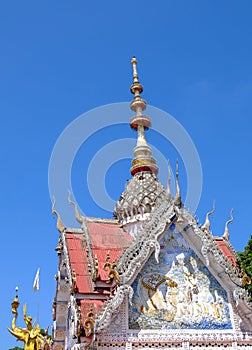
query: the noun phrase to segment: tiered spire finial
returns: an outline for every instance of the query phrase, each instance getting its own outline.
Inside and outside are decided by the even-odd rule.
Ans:
[[[146,100],[142,99],[141,94],[143,90],[143,86],[138,79],[137,66],[136,68],[137,61],[134,56],[131,61],[133,68],[133,83],[130,88],[133,95],[134,93],[134,98],[130,105],[131,109],[137,113],[132,117],[130,121],[130,126],[138,132],[137,143],[136,147],[134,149],[134,155],[135,157],[132,162],[131,173],[133,175],[139,172],[144,171],[148,171],[157,174],[158,172],[158,168],[156,164],[156,160],[151,156],[152,152],[150,146],[147,144],[145,136],[145,130],[149,128],[151,124],[150,118],[142,113],[146,108]]]

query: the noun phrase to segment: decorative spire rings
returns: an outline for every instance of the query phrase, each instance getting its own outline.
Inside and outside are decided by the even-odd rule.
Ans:
[[[131,128],[132,128],[138,132],[137,140],[137,144],[134,150],[134,155],[135,157],[132,162],[131,172],[132,176],[139,172],[146,171],[158,174],[158,168],[156,164],[156,160],[152,157],[151,158],[152,152],[150,146],[146,143],[145,132],[151,125],[150,118],[142,113],[146,108],[146,101],[141,98],[141,94],[143,90],[143,85],[139,82],[138,77],[137,69],[136,67],[137,61],[134,56],[131,61],[133,68],[133,83],[130,88],[133,95],[134,93],[134,98],[130,105],[131,110],[136,112],[135,116],[131,117],[130,124]]]

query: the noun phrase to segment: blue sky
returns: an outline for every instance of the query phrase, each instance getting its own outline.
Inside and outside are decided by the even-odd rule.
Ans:
[[[0,313],[1,349],[7,349],[15,346],[16,342],[6,331],[11,322],[11,302],[18,284],[20,291],[19,296],[21,304],[28,302],[28,313],[35,318],[39,307],[39,323],[45,328],[51,324],[51,305],[55,290],[54,276],[57,271],[57,258],[54,250],[59,236],[52,216],[47,176],[50,157],[55,143],[63,130],[82,113],[103,105],[132,100],[129,88],[132,80],[130,60],[133,55],[137,55],[140,79],[144,86],[144,97],[148,103],[169,113],[180,122],[190,135],[199,153],[203,172],[203,190],[197,213],[200,222],[204,221],[205,214],[216,199],[216,211],[212,220],[213,235],[221,235],[230,211],[233,207],[235,220],[230,227],[231,241],[236,250],[242,250],[251,235],[251,205],[252,189],[251,185],[252,113],[252,54],[251,1],[216,0],[130,1],[123,3],[116,1],[85,2],[81,0],[69,1],[16,1],[0,2],[0,28],[1,50],[0,64],[1,162],[1,213],[2,243],[1,264],[3,271],[3,280],[0,286]],[[125,125],[111,129],[83,145],[74,159],[72,185],[79,202],[90,216],[108,215],[94,205],[86,187],[86,154],[91,159],[99,144],[116,138],[135,137],[134,133]],[[130,160],[124,160],[111,166],[106,176],[109,194],[116,200],[119,196],[129,175]],[[147,135],[149,141],[170,159],[174,170],[177,152],[151,131]],[[38,265],[41,269],[41,290],[36,296],[31,289]],[[181,168],[181,194],[185,195],[186,179],[182,163]],[[18,324],[22,324],[22,314],[21,309]],[[129,148],[129,159],[133,152]]]

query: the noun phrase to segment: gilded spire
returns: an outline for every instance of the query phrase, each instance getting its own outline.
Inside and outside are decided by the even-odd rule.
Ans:
[[[233,209],[231,209],[230,214],[230,219],[226,222],[225,227],[224,233],[222,237],[227,240],[229,240],[229,232],[228,225],[233,222],[233,218],[234,220],[232,213],[233,213]]]
[[[134,98],[130,105],[131,110],[136,112],[135,116],[132,117],[130,121],[130,126],[138,132],[137,140],[137,144],[134,150],[134,155],[135,157],[132,162],[131,173],[133,175],[139,172],[144,171],[148,171],[157,174],[158,170],[155,159],[151,156],[152,152],[146,141],[145,135],[145,131],[151,126],[150,118],[142,113],[146,108],[146,101],[142,99],[141,94],[143,90],[143,86],[138,79],[137,66],[136,68],[137,61],[134,56],[131,61],[133,68],[133,83],[130,88],[133,95],[134,93]]]
[[[175,197],[174,202],[176,206],[180,207],[182,206],[181,195],[179,184],[179,175],[178,162],[178,158],[176,161],[176,193]]]

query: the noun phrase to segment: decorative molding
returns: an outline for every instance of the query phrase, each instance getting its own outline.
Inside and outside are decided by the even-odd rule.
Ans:
[[[97,265],[96,260],[93,255],[93,252],[91,247],[91,243],[90,236],[88,230],[87,221],[86,217],[83,217],[82,228],[84,235],[87,247],[89,265],[90,265],[92,275],[92,279],[95,283],[96,278],[98,277],[97,274]]]
[[[122,285],[124,286],[118,286],[113,297],[112,295],[109,300],[107,302],[103,309],[97,317],[95,324],[95,333],[99,332],[105,328],[110,324],[111,318],[113,314],[118,308],[122,303],[126,295],[130,296],[129,297],[130,301],[133,295],[133,290],[131,286],[127,285]]]
[[[245,340],[250,342],[252,346],[252,333],[250,334],[246,333],[229,331],[213,330],[206,330],[202,331],[192,330],[157,330],[153,331],[149,330],[141,330],[139,331],[129,331],[123,334],[118,332],[119,333],[104,333],[97,336],[97,342],[102,343],[119,343],[123,342],[134,343],[140,343],[144,342],[147,343],[158,342],[156,343],[163,342],[167,343],[176,342],[197,342],[195,343],[206,342],[212,343],[216,342],[220,343],[231,342],[241,342]]]
[[[155,256],[157,263],[158,261],[160,246],[158,240],[159,238],[165,230],[168,224],[172,222],[172,217],[174,217],[174,209],[171,201],[167,198],[167,194],[166,190],[164,190],[150,216],[143,225],[142,229],[140,230],[130,246],[124,252],[118,262],[116,270],[117,270],[121,280],[122,284],[130,283],[135,276],[138,270],[148,258],[155,249]]]
[[[230,284],[241,287],[242,283],[241,277],[238,270],[229,262],[223,253],[219,248],[214,238],[210,232],[205,230],[204,231],[199,228],[195,219],[190,212],[183,208],[178,210],[178,214],[182,216],[189,224],[189,228],[192,230],[192,234],[196,234],[200,239],[202,243],[201,253],[205,259],[206,265],[209,267],[210,261],[218,266],[222,267],[222,268],[229,277],[232,283]],[[186,232],[188,233],[189,229],[187,228]],[[184,234],[185,229],[183,231]]]
[[[147,171],[143,171],[135,174],[130,181],[127,182],[126,188],[122,194],[120,198],[116,203],[114,214],[122,226],[129,223],[136,223],[140,221],[144,221],[151,215],[164,191],[166,192],[166,196],[168,197],[167,191],[160,182],[155,174]]]

